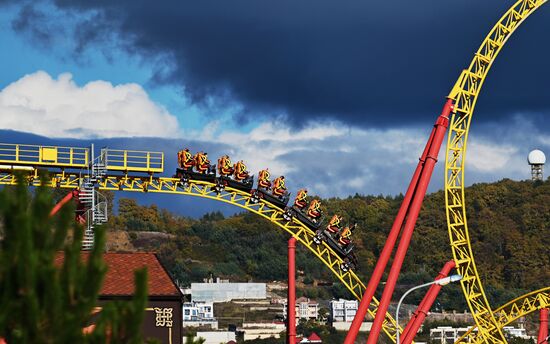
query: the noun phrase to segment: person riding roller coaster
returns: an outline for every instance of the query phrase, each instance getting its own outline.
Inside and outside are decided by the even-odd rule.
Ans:
[[[188,148],[183,149],[185,150],[180,150],[178,153],[178,160],[180,168],[186,169],[186,170],[190,169],[194,165],[194,161],[193,157]]]
[[[295,199],[294,204],[295,207],[301,210],[305,208],[307,204],[307,197],[308,197],[307,193],[307,189],[303,189],[299,190]]]
[[[262,170],[259,172],[258,181],[258,187],[261,188],[268,190],[269,189],[271,185],[270,178],[270,173],[267,168],[266,170]]]
[[[233,167],[230,159],[228,155],[225,155],[218,159],[218,171],[221,176],[228,176],[232,174],[233,172]]]
[[[307,211],[307,214],[310,218],[315,219],[319,218],[321,215],[321,211],[320,206],[321,208],[321,203],[319,200],[315,199],[310,203],[310,204]]]
[[[207,172],[210,165],[210,161],[208,159],[207,153],[200,152],[196,154],[194,158],[197,171],[197,172],[201,173],[205,173]]]
[[[242,181],[248,178],[249,176],[246,166],[242,160],[238,162],[237,162],[234,167],[234,176],[235,180],[240,181]]]
[[[326,229],[329,232],[332,234],[336,234],[340,232],[341,226],[342,217],[338,215],[334,215],[329,222]]]
[[[280,196],[279,197],[284,195],[287,189],[285,185],[284,176],[279,176],[281,177],[276,178],[273,183],[273,187],[272,191],[273,195],[278,196]]]
[[[338,242],[342,247],[345,250],[351,243],[351,237],[352,233],[356,226],[355,224],[351,226],[346,226],[342,231],[339,236]]]

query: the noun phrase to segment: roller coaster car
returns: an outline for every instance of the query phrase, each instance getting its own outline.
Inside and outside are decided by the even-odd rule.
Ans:
[[[227,176],[221,176],[217,178],[216,183],[216,190],[219,192],[227,187],[236,189],[247,192],[251,192],[254,182],[254,176],[252,175],[240,181],[239,181]]]
[[[320,245],[324,241],[343,261],[340,265],[341,270],[345,272],[352,270],[356,270],[358,265],[358,261],[353,251],[354,245],[352,244],[347,245],[345,248],[341,246],[335,238],[325,229],[318,229],[313,239],[314,243]]]
[[[301,209],[294,205],[294,206],[286,208],[283,217],[286,221],[291,221],[294,216],[301,222],[310,228],[311,230],[316,231],[322,223],[323,217],[321,216],[314,218],[307,216],[303,209]]]
[[[212,183],[216,182],[216,165],[209,164],[204,172],[193,171],[193,167],[189,168],[184,168],[178,167],[176,170],[176,177],[181,179],[185,184],[189,183],[189,180],[193,180],[210,182]]]
[[[258,203],[262,198],[269,202],[281,209],[284,210],[289,201],[290,197],[290,192],[285,191],[283,195],[279,196],[274,195],[266,189],[262,188],[259,188],[251,190],[251,201],[254,203]]]

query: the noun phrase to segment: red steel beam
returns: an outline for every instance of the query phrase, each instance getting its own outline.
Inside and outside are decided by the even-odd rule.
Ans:
[[[436,125],[434,125],[424,150],[420,158],[400,208],[397,214],[383,249],[381,253],[359,305],[358,309],[345,339],[344,344],[354,344],[361,325],[365,317],[375,292],[379,284],[388,262],[402,227],[405,218],[408,212],[411,201],[415,193],[418,183],[421,174],[436,131]],[[452,101],[448,100],[443,111],[448,116],[452,107]],[[449,111],[445,110],[449,107]]]
[[[58,213],[61,208],[70,201],[74,198],[78,198],[78,190],[74,190],[70,192],[59,201],[52,209],[49,215],[51,217]]]
[[[383,293],[367,342],[367,344],[376,344],[379,336],[386,313],[394,291],[395,287],[415,226],[429,182],[431,178],[442,142],[449,123],[449,115],[453,109],[453,103],[451,99],[448,99],[441,114],[436,121],[435,126],[435,133],[430,147],[412,200],[407,214],[405,223],[401,237]]]
[[[540,324],[538,335],[537,344],[548,344],[548,326],[549,314],[549,310],[548,308],[544,308],[540,310],[539,324]]]
[[[420,304],[413,314],[413,316],[403,331],[401,343],[404,344],[411,344],[424,320],[427,314],[431,308],[436,298],[442,287],[441,285],[433,284],[428,291]],[[450,259],[444,266],[435,279],[436,280],[447,277],[450,272],[456,265],[454,261]]]
[[[287,300],[288,298],[287,306],[287,344],[295,344],[296,336],[296,314],[295,305],[296,301],[295,286],[295,252],[296,240],[293,236],[288,241],[288,289]]]
[[[384,246],[360,303],[357,311],[344,342],[344,344],[353,344],[368,310],[369,306],[386,267],[398,237],[420,175],[430,146],[435,132],[435,127],[434,127],[424,150],[420,158],[400,208],[397,214],[387,239]]]

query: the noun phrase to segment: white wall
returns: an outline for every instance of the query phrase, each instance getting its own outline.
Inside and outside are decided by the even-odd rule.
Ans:
[[[205,339],[206,340],[204,344],[215,344],[226,343],[231,340],[236,341],[236,337],[234,332],[221,332],[215,331],[217,332],[211,331],[213,332],[197,332],[197,334],[196,338],[201,337]]]
[[[192,301],[217,302],[226,302],[238,299],[264,299],[267,297],[266,292],[266,283],[192,283],[191,286]]]

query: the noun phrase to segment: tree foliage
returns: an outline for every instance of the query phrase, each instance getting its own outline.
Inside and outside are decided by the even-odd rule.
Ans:
[[[185,344],[201,344],[205,343],[206,340],[204,338],[200,337],[195,339],[195,338],[196,337],[191,334],[190,334],[186,336],[186,339]]]
[[[8,343],[106,343],[141,343],[141,327],[147,295],[146,270],[136,272],[136,294],[131,302],[107,303],[102,309],[97,319],[92,319],[92,313],[97,305],[98,295],[107,268],[102,259],[105,237],[103,229],[96,227],[96,242],[86,259],[81,259],[81,249],[83,230],[80,226],[71,228],[74,218],[74,209],[64,209],[57,217],[49,218],[49,212],[53,205],[49,191],[43,188],[36,188],[33,197],[28,191],[21,177],[16,188],[6,188],[0,192],[0,217],[3,223],[4,233],[0,251],[0,337],[4,337]],[[57,263],[55,259],[63,250],[64,254],[63,264]],[[89,334],[84,334],[83,328],[96,324]]]

